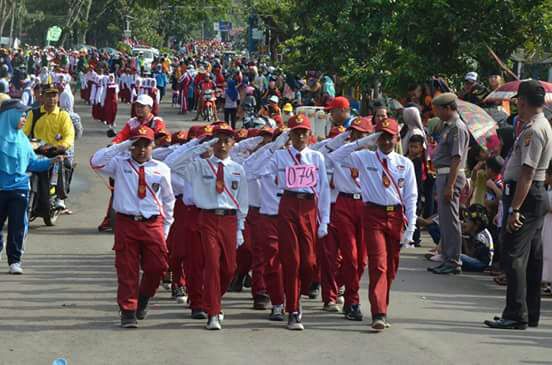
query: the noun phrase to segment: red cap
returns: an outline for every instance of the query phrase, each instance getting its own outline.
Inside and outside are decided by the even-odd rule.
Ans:
[[[243,128],[234,132],[235,138],[239,141],[248,138],[249,134],[249,132],[247,129]]]
[[[260,130],[255,128],[251,128],[247,130],[247,138],[255,137],[259,136],[260,132]]]
[[[131,140],[146,139],[150,141],[154,141],[155,137],[155,135],[154,131],[150,128],[146,126],[140,126],[140,127],[133,130],[130,138]]]
[[[371,117],[355,117],[357,118],[353,119],[349,127],[350,129],[354,129],[360,132],[365,133],[372,133],[374,130],[373,123],[372,125]]]
[[[347,98],[346,98],[342,96],[338,96],[329,102],[329,105],[324,108],[328,111],[330,111],[336,109],[350,109],[350,104]]]
[[[200,133],[203,128],[203,126],[199,125],[194,125],[190,127],[188,131],[188,137],[189,139],[196,138]]]
[[[182,130],[177,132],[172,135],[172,140],[173,144],[181,144],[187,141],[188,136],[188,132],[186,130]]]
[[[209,125],[204,125],[206,126],[199,126],[201,129],[198,131],[197,138],[203,138],[212,136],[213,134],[214,129],[213,126]]]
[[[335,126],[330,129],[328,136],[328,138],[333,138],[342,133],[346,131],[345,127],[341,126]]]
[[[224,122],[221,123],[217,122],[216,125],[213,126],[213,134],[224,134],[234,136],[234,131],[230,125]]]
[[[399,133],[399,127],[398,122],[394,119],[390,118],[388,118],[379,122],[376,126],[376,132],[384,132],[388,133],[392,135],[398,135]]]
[[[302,114],[298,114],[290,118],[288,122],[288,126],[291,130],[298,129],[304,129],[311,130],[311,125],[310,121],[306,115]]]
[[[274,132],[274,129],[266,125],[257,131],[259,131],[259,133],[258,134],[262,136],[264,135],[268,135],[273,136]]]

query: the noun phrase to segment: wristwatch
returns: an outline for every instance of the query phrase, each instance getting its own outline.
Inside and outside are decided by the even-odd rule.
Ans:
[[[509,214],[518,213],[520,213],[520,209],[515,209],[511,207],[510,207],[508,211]]]

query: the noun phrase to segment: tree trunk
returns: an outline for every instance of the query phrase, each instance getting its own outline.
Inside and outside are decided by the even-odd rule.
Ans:
[[[15,0],[0,0],[0,38],[3,34],[3,32],[6,24],[9,19],[10,19],[11,13],[13,9],[12,3],[15,4]]]
[[[62,28],[63,30],[61,41],[59,43],[59,47],[64,47],[64,45],[70,32],[71,32],[74,25],[79,18],[80,13],[83,5],[86,0],[75,0],[73,1],[69,1],[69,5],[67,17],[65,24]]]
[[[89,27],[88,23],[90,12],[92,5],[92,0],[87,0],[87,2],[85,10],[84,17],[83,21],[86,22],[87,26],[86,27],[82,32],[81,36],[80,41],[82,44],[86,44],[86,37]]]

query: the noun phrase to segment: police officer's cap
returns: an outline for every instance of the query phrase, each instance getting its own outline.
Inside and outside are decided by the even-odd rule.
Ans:
[[[453,93],[448,92],[439,95],[432,100],[432,104],[436,106],[440,106],[442,107],[447,106],[457,101],[457,96]]]

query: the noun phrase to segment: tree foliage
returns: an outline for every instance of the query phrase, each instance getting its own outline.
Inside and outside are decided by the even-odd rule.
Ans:
[[[520,46],[533,51],[549,49],[552,38],[552,2],[547,0],[327,0],[322,2],[314,0],[290,0],[281,6],[276,2],[270,2],[279,9],[270,11],[280,16],[273,20],[274,24],[285,24],[279,27],[282,44],[280,48],[288,68],[298,71],[311,69],[340,74],[350,83],[368,88],[381,81],[387,90],[402,90],[409,83],[426,79],[431,75],[442,74],[455,78],[470,70],[476,69],[484,73],[497,66],[495,62],[489,55],[488,47],[495,51],[498,56],[505,59]],[[257,8],[267,1],[253,0],[253,8]]]

